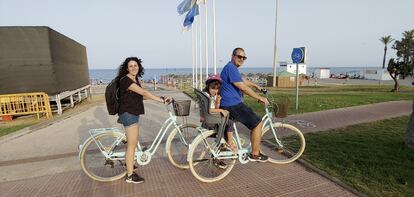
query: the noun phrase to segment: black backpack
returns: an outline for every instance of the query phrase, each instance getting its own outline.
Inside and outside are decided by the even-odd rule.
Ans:
[[[120,106],[119,100],[120,96],[119,87],[119,81],[120,81],[117,76],[116,78],[111,81],[108,85],[105,90],[105,97],[107,109],[109,114],[112,115],[116,115],[119,111],[119,104]]]

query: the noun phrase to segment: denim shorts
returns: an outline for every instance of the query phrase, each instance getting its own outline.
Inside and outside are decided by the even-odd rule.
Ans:
[[[139,116],[126,112],[125,112],[119,115],[120,122],[123,124],[124,127],[132,126],[130,125],[137,124],[139,121]]]
[[[261,121],[260,116],[259,118],[255,112],[254,112],[247,106],[243,103],[238,104],[233,106],[221,106],[221,108],[229,111],[230,113],[230,117],[235,120],[240,122],[244,125],[251,130],[252,130],[257,127],[260,123]]]

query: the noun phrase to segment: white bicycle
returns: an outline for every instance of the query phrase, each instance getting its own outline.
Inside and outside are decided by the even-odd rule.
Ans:
[[[126,175],[125,154],[126,142],[127,144],[126,136],[123,130],[116,128],[101,128],[99,129],[93,129],[89,130],[90,137],[84,143],[79,146],[79,157],[82,169],[92,179],[103,182],[112,181],[120,179]],[[188,116],[190,108],[190,100],[184,101],[172,101],[174,112],[174,116],[170,109],[170,104],[166,105],[169,117],[163,124],[153,142],[149,148],[142,147],[138,141],[135,157],[136,162],[140,165],[146,165],[150,162],[152,158],[167,132],[172,127],[173,129],[169,135],[166,142],[166,151],[169,161],[175,166],[182,169],[187,169],[189,166],[187,160],[187,154],[189,145],[192,141],[199,133],[195,124],[179,124],[177,121],[177,116]]]
[[[235,122],[233,124],[234,140],[238,150],[234,152],[226,148],[226,143],[224,139],[216,139],[217,131],[215,130],[206,130],[196,137],[191,144],[188,154],[188,159],[191,172],[197,179],[203,182],[212,182],[220,180],[229,174],[237,159],[241,164],[245,164],[249,162],[248,155],[251,151],[250,143],[246,148],[241,145],[245,144],[241,140]],[[295,127],[291,125],[278,122],[273,122],[272,117],[272,113],[265,105],[265,114],[262,119],[263,124],[262,133],[262,139],[260,143],[261,147],[261,152],[269,157],[268,161],[277,164],[284,164],[292,162],[299,158],[302,154],[305,148],[305,139],[301,131]],[[262,90],[262,93],[267,97],[268,95],[266,90]]]

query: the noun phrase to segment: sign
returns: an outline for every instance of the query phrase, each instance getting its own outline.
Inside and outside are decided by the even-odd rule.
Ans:
[[[294,48],[292,52],[291,56],[293,63],[299,64],[298,63],[302,62],[302,61],[304,57],[304,53],[303,49],[299,48]]]

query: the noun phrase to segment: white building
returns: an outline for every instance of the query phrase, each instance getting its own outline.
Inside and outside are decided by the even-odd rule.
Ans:
[[[363,74],[365,79],[382,80],[392,80],[392,79],[389,73],[386,69],[379,68],[377,69],[366,69]]]
[[[296,74],[296,64],[294,63],[284,62],[280,62],[280,66],[279,73],[285,71],[289,72],[290,73]],[[303,74],[306,75],[307,67],[307,65],[303,63],[301,63],[297,66],[299,66],[299,74]]]
[[[321,79],[328,78],[330,78],[330,69],[328,68],[318,68],[316,69],[315,69],[314,73],[314,77]]]

